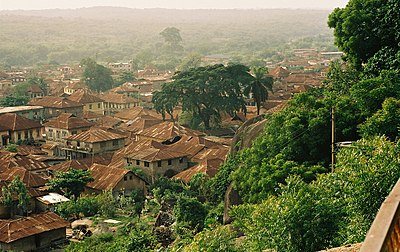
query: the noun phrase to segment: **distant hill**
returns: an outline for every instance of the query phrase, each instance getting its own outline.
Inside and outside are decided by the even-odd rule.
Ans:
[[[329,11],[325,10],[291,10],[287,9],[243,10],[181,10],[159,9],[134,9],[114,7],[91,7],[93,8],[23,11],[19,10],[11,11],[0,11],[0,38],[2,42],[0,46],[0,61],[11,65],[16,64],[56,61],[61,63],[79,61],[82,57],[98,55],[99,59],[104,61],[113,60],[131,59],[147,50],[154,51],[162,46],[163,41],[159,34],[165,27],[174,26],[180,29],[184,47],[187,53],[192,52],[197,52],[201,54],[224,54],[243,57],[250,54],[259,54],[273,49],[294,40],[313,37],[323,44],[329,46],[333,45],[332,34],[326,24]]]

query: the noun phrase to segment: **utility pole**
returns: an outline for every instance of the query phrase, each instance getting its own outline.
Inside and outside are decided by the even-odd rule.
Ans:
[[[331,164],[332,172],[334,172],[335,166],[335,111],[334,107],[332,107],[331,116]]]

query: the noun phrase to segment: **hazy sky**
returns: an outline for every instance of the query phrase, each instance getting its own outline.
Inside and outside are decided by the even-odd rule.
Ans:
[[[274,8],[295,8],[318,9],[332,9],[336,7],[343,7],[347,4],[348,0],[0,0],[0,10],[31,9],[74,8],[97,6],[117,6],[135,8],[160,8],[183,9],[232,9],[236,8],[243,9]]]

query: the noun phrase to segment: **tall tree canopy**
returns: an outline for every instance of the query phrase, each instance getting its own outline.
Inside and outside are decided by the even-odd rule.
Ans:
[[[255,67],[252,69],[252,73],[254,77],[254,78],[251,82],[247,83],[247,85],[244,90],[244,95],[248,95],[251,93],[256,104],[257,110],[257,115],[259,115],[260,111],[261,104],[267,100],[268,98],[268,91],[272,91],[273,80],[272,76],[270,76],[266,75],[267,71],[267,69],[263,67]]]
[[[83,73],[83,80],[84,78],[86,84],[93,90],[100,91],[104,91],[112,88],[114,83],[112,76],[112,71],[109,69],[97,63],[93,59],[89,58],[88,58],[81,60],[81,66],[82,64],[85,68],[85,69]]]
[[[77,199],[83,191],[86,184],[95,180],[91,176],[89,171],[80,170],[74,169],[70,169],[69,171],[56,173],[55,178],[49,181],[48,186],[50,186],[51,190],[59,191],[60,192],[64,191],[67,196],[73,196]]]
[[[348,60],[358,67],[365,63],[378,52],[382,50],[386,53],[386,58],[388,53],[392,54],[399,51],[400,33],[400,3],[396,0],[388,0],[384,1],[376,0],[350,0],[345,8],[337,8],[330,14],[328,23],[329,27],[334,28],[335,42],[338,47],[345,52]],[[387,59],[379,59],[380,63]]]
[[[203,67],[193,68],[186,71],[179,72],[173,77],[174,81],[163,85],[161,91],[155,93],[153,101],[157,110],[162,113],[169,113],[170,109],[180,104],[182,107],[183,111],[190,111],[193,115],[193,120],[198,123],[202,122],[205,129],[211,129],[211,122],[220,122],[221,117],[220,113],[223,112],[233,115],[240,110],[246,111],[245,102],[242,95],[242,90],[245,83],[249,83],[252,79],[248,67],[241,65],[231,65],[227,66],[221,65],[214,65]],[[165,104],[167,97],[169,97],[169,103]]]

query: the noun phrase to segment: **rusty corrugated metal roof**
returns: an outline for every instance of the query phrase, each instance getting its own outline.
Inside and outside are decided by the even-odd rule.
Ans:
[[[22,167],[27,170],[32,171],[40,170],[48,168],[49,166],[48,164],[41,162],[26,156],[22,156],[15,153],[10,152],[2,150],[1,152],[0,150],[0,172],[1,172],[13,167]]]
[[[133,103],[138,102],[138,100],[132,97],[129,97],[125,95],[113,92],[109,92],[107,93],[101,94],[102,99],[105,101],[110,103],[121,104]]]
[[[18,131],[32,129],[39,129],[42,127],[40,123],[26,118],[13,113],[8,113],[0,115],[0,125],[4,128],[14,131]]]
[[[53,212],[47,212],[38,214],[23,218],[15,219],[0,220],[0,241],[4,243],[9,243],[34,235],[62,228],[69,226],[69,222],[66,221]]]
[[[88,128],[94,125],[95,124],[84,119],[77,117],[74,115],[70,113],[62,113],[57,117],[53,119],[51,119],[47,122],[43,126],[50,127],[61,129],[69,129],[67,130],[74,129],[83,128],[87,127]]]
[[[2,181],[6,181],[10,182],[15,178],[18,176],[23,183],[28,187],[39,187],[44,186],[47,182],[48,181],[41,176],[37,174],[35,174],[21,167],[13,167],[13,168],[4,171],[4,172],[0,173],[0,180]]]
[[[83,104],[70,100],[65,97],[46,96],[44,97],[39,97],[34,99],[29,102],[29,105],[33,105],[46,107],[51,108],[57,108],[59,109],[77,107],[83,107]]]
[[[97,94],[92,91],[88,89],[80,89],[76,91],[69,96],[68,99],[75,102],[83,104],[99,102],[103,102],[104,100],[98,97]]]
[[[126,174],[131,173],[134,175],[132,172],[126,169],[115,168],[108,166],[97,164],[93,164],[90,170],[91,175],[94,179],[94,181],[87,184],[87,187],[102,191],[105,190],[111,190],[123,179]]]
[[[187,128],[174,123],[165,121],[165,122],[155,125],[149,128],[143,130],[139,132],[138,133],[139,136],[144,136],[152,138],[156,140],[163,141],[165,141],[173,138],[177,136],[189,135],[190,136],[200,136],[205,135],[204,133]]]
[[[66,140],[73,141],[79,141],[88,143],[92,143],[108,141],[127,138],[125,136],[108,131],[98,128],[91,128],[90,130],[79,133],[65,138]]]
[[[199,173],[205,174],[209,176],[211,178],[215,176],[215,175],[218,171],[219,167],[224,161],[224,160],[217,158],[213,159],[204,160],[200,163],[179,173],[172,178],[174,178],[182,180],[185,182],[189,182],[193,176]]]
[[[129,155],[127,157],[135,160],[139,160],[151,162],[165,160],[173,159],[187,156],[189,155],[181,152],[170,151],[169,149],[159,149],[152,147],[151,148],[140,150],[139,151]]]

